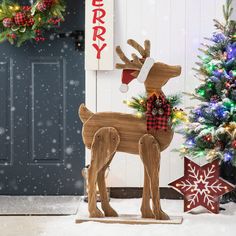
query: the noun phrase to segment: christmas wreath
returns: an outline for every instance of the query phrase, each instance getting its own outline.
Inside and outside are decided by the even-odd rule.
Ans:
[[[33,39],[38,42],[40,41],[44,41],[43,32],[53,26],[57,25],[64,20],[63,14],[65,10],[65,5],[63,0],[39,0],[31,6],[21,6],[17,3],[7,0],[3,0],[0,6],[0,42],[3,42],[7,40],[18,47],[22,45],[25,41]]]

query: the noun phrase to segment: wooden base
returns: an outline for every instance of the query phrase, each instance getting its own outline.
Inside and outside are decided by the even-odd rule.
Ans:
[[[124,224],[139,225],[158,224],[182,224],[183,220],[183,218],[181,217],[170,217],[170,220],[165,220],[145,219],[140,217],[142,216],[134,215],[120,215],[119,217],[115,217],[95,218],[90,218],[87,216],[82,216],[78,215],[76,221],[76,223],[92,222],[96,222],[110,224],[114,223],[119,224]]]

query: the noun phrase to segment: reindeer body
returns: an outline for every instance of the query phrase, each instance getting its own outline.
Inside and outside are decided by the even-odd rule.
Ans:
[[[162,211],[160,203],[159,178],[161,152],[167,148],[173,138],[173,131],[169,128],[166,130],[158,129],[154,129],[147,131],[146,118],[138,118],[130,114],[126,114],[111,112],[103,112],[94,114],[90,111],[82,104],[79,110],[79,115],[81,120],[84,124],[82,134],[84,143],[87,148],[91,149],[91,163],[88,172],[88,206],[90,217],[105,217],[103,216],[114,217],[119,215],[116,212],[110,205],[106,189],[105,176],[105,172],[112,160],[116,152],[122,152],[134,154],[139,154],[144,166],[144,182],[142,203],[141,210],[143,218],[153,218],[161,220],[167,220],[170,218]],[[128,44],[137,50],[143,56],[140,59],[136,54],[132,54],[133,60],[129,60],[118,46],[116,50],[118,55],[125,64],[116,64],[117,69],[121,69],[131,72],[128,78],[133,77],[144,83],[148,96],[154,95],[159,96],[162,92],[162,87],[167,83],[169,79],[180,75],[181,71],[181,66],[170,66],[159,62],[155,63],[150,57],[150,42],[145,40],[144,48],[133,40],[128,40]],[[96,182],[99,189],[101,200],[101,204],[104,214],[97,208],[96,199]],[[127,92],[126,79],[122,84]],[[150,197],[152,200],[152,210],[150,206]]]
[[[79,115],[82,121],[84,122],[82,134],[84,143],[88,149],[91,149],[92,143],[96,132],[100,129],[104,127],[111,127],[115,128],[118,132],[120,137],[120,142],[117,148],[117,152],[123,152],[133,154],[139,154],[139,141],[141,137],[147,134],[146,122],[146,118],[137,118],[136,116],[129,114],[118,113],[112,112],[106,112],[98,113],[94,114],[90,111],[82,104],[79,111]],[[171,142],[173,138],[173,130],[170,129],[166,131],[162,130],[158,130],[152,134],[160,145],[161,151],[165,150]]]

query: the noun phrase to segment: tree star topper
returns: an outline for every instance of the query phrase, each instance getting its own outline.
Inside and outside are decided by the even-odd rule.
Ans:
[[[182,194],[184,195],[184,212],[187,212],[199,206],[203,206],[209,211],[218,215],[219,211],[219,197],[233,190],[236,187],[232,185],[226,181],[219,177],[219,161],[217,160],[211,163],[209,163],[201,167],[192,161],[185,157],[184,162],[184,176],[173,182],[168,184]]]

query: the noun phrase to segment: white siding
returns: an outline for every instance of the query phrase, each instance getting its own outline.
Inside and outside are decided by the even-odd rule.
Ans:
[[[132,51],[126,44],[127,39],[132,38],[140,42],[146,39],[150,39],[152,43],[152,55],[156,60],[175,65],[180,64],[183,68],[181,76],[172,80],[165,86],[164,90],[167,94],[185,91],[192,92],[199,82],[194,78],[192,68],[197,59],[198,49],[204,37],[210,36],[214,30],[213,21],[214,18],[222,19],[222,5],[226,0],[115,0],[115,45],[121,45],[128,56]],[[119,92],[119,88],[121,81],[121,72],[116,70],[107,72],[98,72],[96,77],[95,73],[87,73],[87,86],[86,90],[87,102],[91,108],[101,111],[108,111],[131,112],[122,102],[125,99],[144,91],[144,86],[136,82],[130,83],[130,89],[127,95],[124,95]],[[139,157],[134,156],[122,153],[118,153],[114,158],[109,176],[109,185],[113,187],[138,187],[142,186],[143,180],[143,168]],[[183,174],[183,160],[179,157],[178,153],[174,153],[169,150],[178,147],[181,143],[181,137],[176,135],[169,149],[162,154],[161,173],[161,186],[167,186],[169,182],[179,177]],[[185,97],[184,106],[191,106],[195,104]],[[118,59],[116,56],[115,60],[117,63]]]

